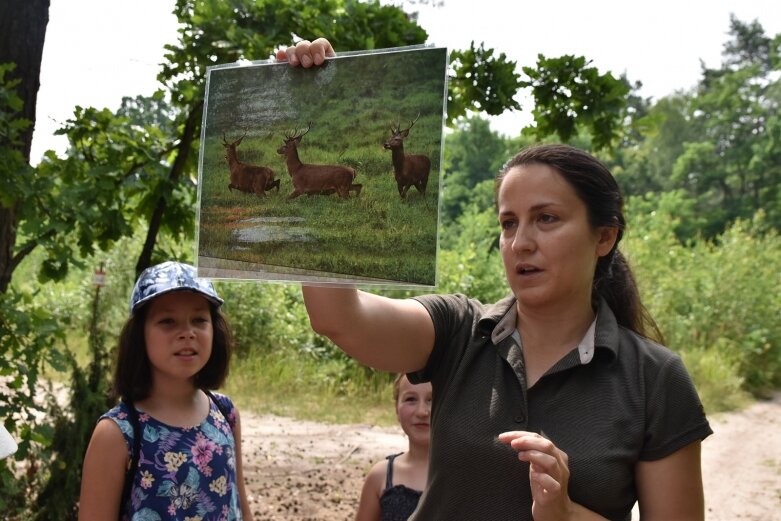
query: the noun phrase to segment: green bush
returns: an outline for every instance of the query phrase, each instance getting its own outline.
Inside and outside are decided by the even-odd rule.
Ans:
[[[630,231],[624,247],[634,267],[645,303],[662,329],[669,347],[687,355],[700,392],[712,394],[706,400],[725,406],[731,401],[725,397],[742,389],[759,396],[781,384],[781,277],[781,239],[776,232],[766,226],[761,212],[750,222],[739,220],[713,241],[697,239],[685,245],[676,240],[675,231],[680,222],[673,214],[675,194],[666,194],[656,201],[656,208],[648,212],[648,201],[629,201]]]

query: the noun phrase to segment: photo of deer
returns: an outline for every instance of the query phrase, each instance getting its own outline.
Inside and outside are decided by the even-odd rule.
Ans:
[[[199,273],[205,277],[362,284],[411,288],[435,286],[443,128],[447,66],[447,49],[418,46],[357,53],[341,53],[318,68],[306,70],[271,61],[217,65],[208,69],[199,162],[197,252]]]
[[[420,117],[420,112],[405,130],[401,130],[398,122],[395,127],[391,124],[391,138],[384,143],[384,149],[391,150],[394,175],[400,197],[405,198],[408,190],[413,186],[423,195],[425,195],[431,164],[427,156],[419,154],[405,154],[403,142],[408,135],[411,128]]]
[[[223,133],[223,145],[225,148],[225,157],[229,165],[230,177],[230,182],[228,186],[230,190],[235,189],[244,192],[265,196],[265,192],[274,188],[279,192],[280,181],[274,178],[274,172],[271,168],[243,163],[238,159],[237,147],[247,134],[232,142],[228,142]]]
[[[329,195],[335,191],[339,196],[344,198],[348,197],[350,190],[359,195],[362,188],[362,184],[354,184],[356,173],[354,169],[348,166],[336,165],[304,164],[299,160],[298,147],[302,138],[311,128],[311,121],[306,130],[299,134],[297,128],[289,134],[285,132],[285,142],[276,152],[285,157],[288,171],[292,181],[294,190],[287,198],[292,199],[304,194],[311,195],[315,194],[324,195]]]

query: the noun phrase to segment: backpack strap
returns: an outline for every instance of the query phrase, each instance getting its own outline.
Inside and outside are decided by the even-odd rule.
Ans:
[[[127,401],[126,404],[129,410],[129,415],[133,433],[133,448],[131,454],[131,459],[130,464],[126,472],[121,499],[120,508],[120,512],[123,512],[126,504],[130,496],[133,480],[138,468],[140,453],[142,433],[139,420],[138,413],[132,401]]]
[[[213,393],[213,392],[207,389],[203,389],[204,392],[215,405],[228,423],[230,426],[229,416],[223,405],[221,403]],[[231,431],[233,430],[231,425]]]

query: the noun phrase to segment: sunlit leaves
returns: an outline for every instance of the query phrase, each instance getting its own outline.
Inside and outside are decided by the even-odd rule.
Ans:
[[[451,124],[471,110],[481,111],[491,115],[498,115],[507,110],[520,110],[521,106],[514,98],[522,84],[520,76],[516,71],[516,63],[507,59],[505,53],[499,53],[497,57],[493,48],[486,49],[482,43],[476,48],[473,40],[469,49],[461,51],[451,51],[451,75],[449,87],[447,118]]]
[[[557,58],[547,58],[540,54],[535,67],[523,67],[523,71],[530,78],[521,85],[531,88],[535,103],[533,111],[536,128],[530,130],[539,138],[554,134],[558,135],[561,140],[566,142],[576,135],[578,127],[586,128],[591,133],[593,145],[596,150],[609,147],[618,135],[626,102],[629,86],[625,80],[614,78],[610,72],[602,74],[594,67],[590,67],[585,58],[568,55]]]

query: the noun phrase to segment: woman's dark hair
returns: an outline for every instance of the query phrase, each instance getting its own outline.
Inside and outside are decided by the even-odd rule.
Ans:
[[[119,336],[112,388],[113,398],[121,398],[125,401],[139,401],[149,396],[152,384],[150,363],[146,350],[144,331],[145,320],[150,306],[144,305],[127,320]],[[195,376],[195,386],[201,389],[218,389],[224,382],[228,374],[233,347],[229,326],[225,317],[214,305],[210,303],[210,312],[213,330],[212,352],[206,364]]]
[[[662,342],[661,332],[641,302],[636,283],[628,262],[618,249],[626,224],[623,212],[623,198],[614,177],[603,163],[588,153],[568,145],[556,144],[543,144],[527,148],[518,153],[505,164],[497,177],[495,187],[496,198],[503,179],[512,168],[523,165],[536,164],[546,165],[554,169],[567,181],[587,207],[589,223],[594,227],[606,226],[618,228],[615,245],[609,253],[598,260],[595,270],[592,291],[592,304],[595,308],[603,297],[614,313],[619,324],[647,337]]]

